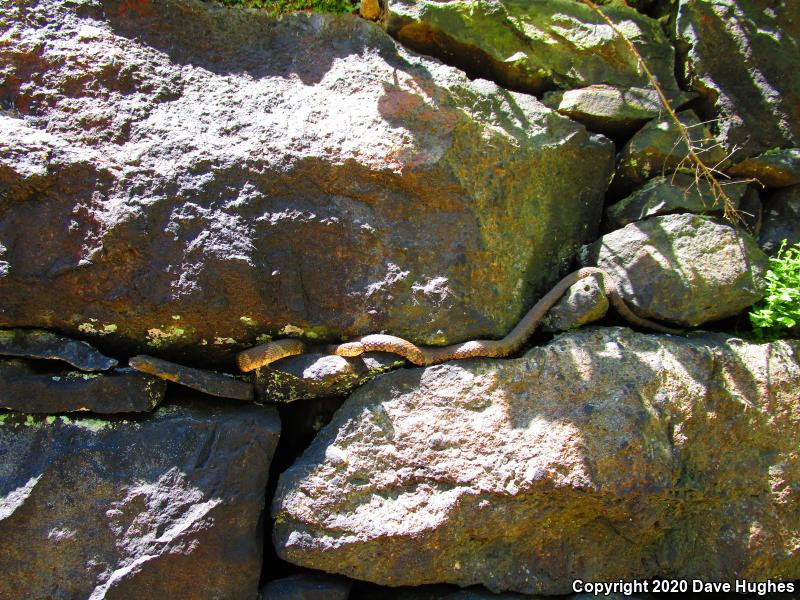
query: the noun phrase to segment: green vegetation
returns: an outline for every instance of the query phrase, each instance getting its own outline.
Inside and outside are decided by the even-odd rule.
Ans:
[[[770,258],[770,268],[766,274],[767,284],[767,289],[765,297],[755,305],[749,315],[750,321],[757,337],[761,339],[773,340],[787,335],[793,327],[800,323],[800,243],[788,248],[784,239],[779,251],[776,256]]]
[[[271,15],[278,15],[301,11],[323,12],[340,14],[353,12],[358,6],[358,0],[220,0],[224,5],[266,9]]]

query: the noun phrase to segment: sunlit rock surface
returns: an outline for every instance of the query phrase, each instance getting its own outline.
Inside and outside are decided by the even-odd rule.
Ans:
[[[0,325],[54,328],[99,341],[119,354],[151,353],[186,364],[231,358],[233,351],[256,343],[264,333],[332,339],[385,331],[427,344],[504,335],[541,293],[559,278],[577,248],[594,237],[612,167],[613,145],[526,95],[511,93],[485,81],[472,81],[455,69],[403,49],[378,26],[352,16],[295,14],[276,20],[260,13],[191,0],[152,2],[43,0],[9,5],[0,12],[0,101],[7,109],[0,120]]]
[[[723,334],[700,334],[684,337],[638,334],[624,328],[598,328],[564,335],[516,360],[468,360],[421,369],[405,369],[377,378],[353,394],[295,464],[281,476],[273,506],[275,546],[282,557],[294,563],[388,585],[414,585],[443,582],[533,593],[569,594],[573,580],[612,581],[660,577],[731,581],[735,578],[790,581],[800,577],[800,563],[796,554],[800,427],[800,367],[796,342],[756,345]]]

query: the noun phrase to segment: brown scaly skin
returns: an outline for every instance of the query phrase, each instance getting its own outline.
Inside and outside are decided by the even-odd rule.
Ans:
[[[305,345],[301,340],[291,339],[282,339],[254,347],[238,353],[236,357],[237,366],[244,372],[251,371],[288,356],[301,354],[305,352]]]
[[[595,267],[586,267],[567,275],[533,306],[508,335],[499,340],[475,340],[443,347],[421,347],[399,337],[381,334],[370,334],[342,344],[326,346],[325,350],[332,354],[351,357],[367,352],[390,352],[402,356],[415,365],[422,366],[434,365],[450,360],[470,358],[492,358],[505,357],[517,352],[536,329],[546,314],[568,289],[580,280],[595,274],[602,276],[609,299],[620,315],[630,323],[645,328],[666,333],[680,333],[680,330],[670,328],[636,315],[624,302],[616,281],[607,272]],[[241,370],[251,370],[282,358],[304,352],[303,344],[298,340],[279,340],[244,351],[236,357]]]

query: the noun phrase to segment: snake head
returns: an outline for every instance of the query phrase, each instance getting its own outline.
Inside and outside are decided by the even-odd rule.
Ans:
[[[365,352],[364,345],[360,342],[347,342],[338,345],[334,354],[345,357],[352,357],[359,356]]]

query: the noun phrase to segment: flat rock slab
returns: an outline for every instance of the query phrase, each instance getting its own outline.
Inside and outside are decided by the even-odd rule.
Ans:
[[[800,575],[796,551],[800,430],[800,342],[788,341],[758,345],[718,333],[682,337],[637,334],[626,328],[595,328],[561,336],[515,360],[468,360],[421,369],[402,369],[372,381],[352,395],[294,465],[281,475],[273,504],[276,523],[272,538],[280,556],[297,564],[391,586],[433,583],[481,584],[495,591],[555,594],[571,593],[573,581],[613,581],[661,577],[730,581],[734,579],[795,581]]]
[[[273,20],[264,13],[198,1],[40,0],[1,11],[0,100],[14,110],[0,117],[0,326],[50,327],[100,340],[120,355],[153,354],[180,362],[210,364],[232,358],[236,350],[257,345],[265,333],[325,341],[384,331],[430,345],[505,334],[558,277],[578,247],[594,238],[613,161],[613,145],[527,95],[511,93],[487,81],[472,81],[455,69],[405,50],[378,26],[351,15],[296,14]]]
[[[347,395],[351,391],[382,373],[405,365],[405,360],[397,355],[389,353],[369,352],[357,357],[348,358],[311,352],[311,353],[288,357],[257,370],[255,374],[255,384],[259,399],[272,402],[291,402],[304,399]]]
[[[768,258],[751,236],[734,227],[707,217],[689,213],[654,217],[633,223],[603,236],[596,242],[582,249],[580,257],[583,266],[596,266],[605,270],[617,281],[626,302],[639,316],[682,326],[694,327],[706,322],[734,316],[760,299],[764,293]]]
[[[128,364],[135,370],[214,396],[248,401],[253,400],[254,392],[252,383],[231,375],[208,370],[189,367],[151,356],[139,355],[129,359]]]
[[[491,79],[508,88],[536,94],[555,87],[572,88],[602,83],[626,87],[649,87],[649,82],[625,43],[604,20],[589,7],[579,2],[543,0],[532,3],[526,0],[392,0],[386,20],[386,29],[406,46],[459,67],[471,75]],[[674,51],[657,21],[621,4],[605,5],[602,9],[620,28],[642,55],[662,87],[668,90],[678,90],[674,75]]]
[[[778,147],[800,147],[800,19],[800,0],[785,0],[777,3],[770,0],[678,0],[674,31],[679,54],[684,58],[682,67],[688,86],[704,95],[710,108],[709,116],[716,116],[720,139],[736,160]]]
[[[118,360],[103,355],[88,343],[61,336],[48,331],[31,329],[0,329],[0,355],[40,359],[61,360],[81,370],[90,372],[107,370],[117,366]]]
[[[629,137],[649,121],[664,114],[665,110],[654,88],[623,87],[599,84],[581,88],[550,92],[545,93],[542,101],[547,106],[585,125],[588,129],[614,138]],[[694,98],[694,94],[678,91],[669,94],[670,107],[678,109]]]
[[[0,407],[20,412],[53,414],[65,412],[88,411],[99,414],[131,413],[152,411],[163,401],[167,385],[163,380],[128,369],[116,369],[105,374],[68,371],[54,371],[44,372],[24,360],[0,360]]]
[[[785,187],[800,184],[800,148],[794,148],[784,149],[780,148],[771,150],[757,156],[745,159],[727,170],[730,176],[756,179],[764,186],[768,188]]]
[[[609,231],[621,228],[630,223],[654,216],[683,212],[719,215],[723,213],[722,200],[717,198],[712,187],[706,180],[696,178],[693,174],[681,173],[673,173],[672,175],[655,177],[629,196],[606,208],[604,228]],[[744,202],[749,205],[758,201],[757,192],[749,187],[746,181],[727,180],[723,179],[722,183],[724,191],[736,209],[740,208],[745,194],[756,197]]]
[[[19,598],[22,589],[26,598],[73,599],[77,598],[206,599],[210,598],[241,599],[257,597],[262,555],[262,515],[267,474],[281,427],[275,409],[244,405],[234,411],[208,404],[187,402],[180,406],[164,406],[148,418],[118,420],[28,416],[10,413],[0,416],[0,455],[4,456],[0,490],[0,598]]]

